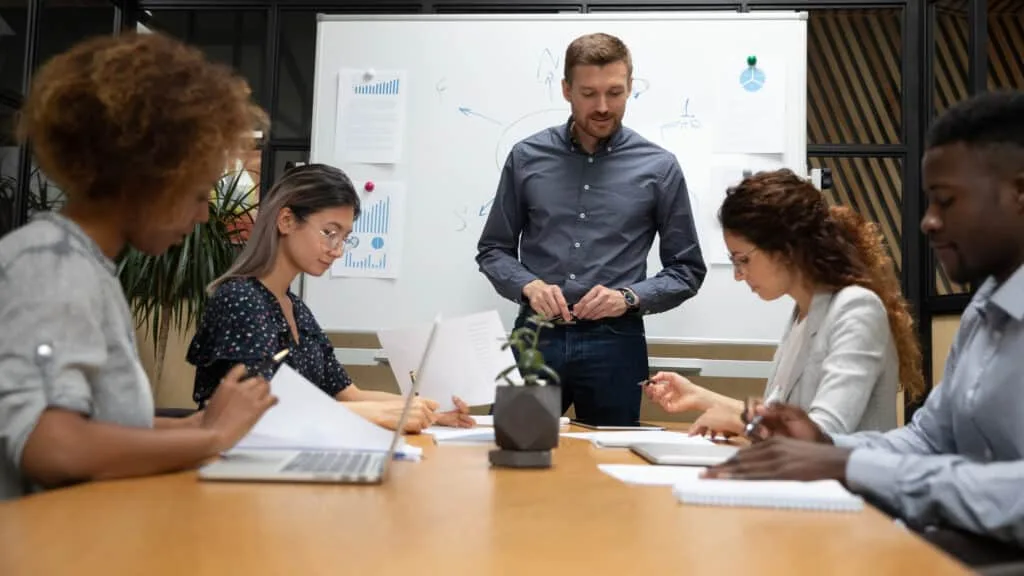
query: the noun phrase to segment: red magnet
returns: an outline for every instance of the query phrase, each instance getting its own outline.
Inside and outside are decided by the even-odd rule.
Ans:
[[[375,186],[373,182],[371,181],[367,181],[364,186],[365,191],[370,192],[374,190]]]

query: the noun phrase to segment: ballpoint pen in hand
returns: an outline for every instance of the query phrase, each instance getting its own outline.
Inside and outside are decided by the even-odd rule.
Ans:
[[[267,370],[274,367],[284,359],[291,351],[286,348],[279,351],[269,358],[267,358],[255,365],[247,372],[246,379],[260,376]]]
[[[748,415],[753,412],[754,408],[751,404],[749,397],[748,402],[743,414],[743,419],[745,423],[744,431],[744,435],[751,440],[760,440],[761,438],[754,435],[758,427],[763,420],[763,415],[757,413],[751,417]],[[776,404],[779,400],[778,388],[774,388],[765,400],[764,405]]]

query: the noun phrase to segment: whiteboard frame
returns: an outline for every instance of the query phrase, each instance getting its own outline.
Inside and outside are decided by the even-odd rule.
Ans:
[[[315,62],[319,61],[324,37],[320,32],[320,24],[326,22],[445,22],[501,21],[512,22],[566,21],[619,22],[624,20],[633,21],[779,21],[808,20],[809,14],[806,10],[772,10],[748,12],[732,11],[681,11],[613,12],[587,13],[570,12],[543,14],[404,14],[393,15],[318,13]],[[779,340],[654,337],[646,336],[647,344],[670,345],[704,345],[752,347],[759,346],[777,347]],[[802,63],[793,73],[803,87],[792,101],[800,112],[806,126],[807,106],[807,34],[798,39]],[[786,150],[794,150],[799,159],[800,173],[808,176],[806,127],[802,139],[798,130],[787,131]],[[324,161],[313,156],[312,144],[316,141],[316,132],[319,125],[320,96],[319,83],[325,80],[319,77],[314,63],[314,78],[312,112],[310,162]],[[376,336],[375,330],[346,330],[330,332],[334,334]],[[299,296],[305,300],[305,273],[296,281]]]

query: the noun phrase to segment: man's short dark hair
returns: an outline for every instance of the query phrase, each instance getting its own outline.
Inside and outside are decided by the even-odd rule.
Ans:
[[[1006,145],[1024,149],[1024,91],[996,91],[981,94],[956,104],[937,119],[928,132],[926,139],[926,149],[958,143],[974,147]]]

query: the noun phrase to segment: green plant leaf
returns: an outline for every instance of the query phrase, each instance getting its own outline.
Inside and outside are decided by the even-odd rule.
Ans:
[[[156,343],[164,321],[179,330],[187,330],[197,324],[203,313],[207,299],[206,287],[229,268],[242,246],[241,231],[244,225],[254,222],[253,213],[258,207],[254,201],[255,187],[243,182],[241,170],[226,174],[214,185],[209,202],[209,220],[197,225],[181,244],[156,257],[129,249],[119,262],[118,275],[138,326],[147,325]]]

